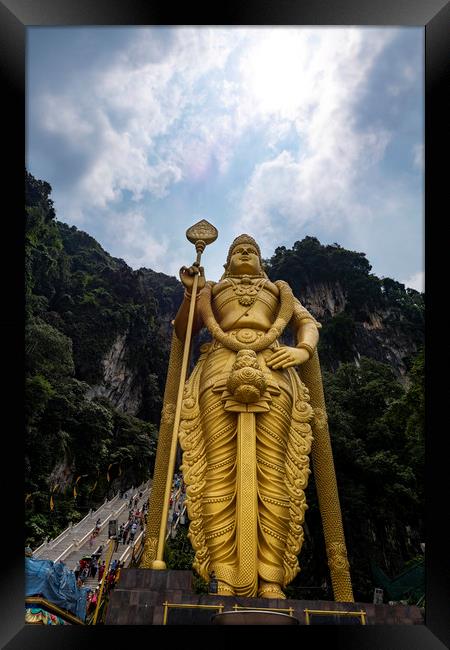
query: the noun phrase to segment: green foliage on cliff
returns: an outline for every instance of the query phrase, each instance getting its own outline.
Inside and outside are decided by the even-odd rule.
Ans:
[[[283,246],[276,248],[273,257],[265,262],[268,273],[272,279],[282,279],[288,281],[297,296],[302,293],[302,285],[309,285],[321,282],[332,282],[339,281],[347,295],[348,303],[352,310],[357,311],[367,306],[373,309],[382,305],[382,295],[380,283],[376,277],[370,273],[371,267],[364,254],[347,250],[336,244],[324,246],[314,237],[307,236],[300,242],[295,242],[291,250]]]

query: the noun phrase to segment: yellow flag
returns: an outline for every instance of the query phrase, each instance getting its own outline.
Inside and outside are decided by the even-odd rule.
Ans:
[[[93,492],[95,489],[97,485],[100,471],[98,468],[97,472],[97,476],[95,481],[92,487],[89,491],[89,494]]]
[[[76,486],[81,477],[81,476],[82,475],[78,476],[75,482],[73,490],[73,494],[74,498],[76,498],[78,493],[77,494]]]
[[[54,509],[54,505],[53,494],[57,489],[59,486],[59,484],[55,484],[53,488],[52,489],[52,493],[50,499],[50,509],[52,510]]]

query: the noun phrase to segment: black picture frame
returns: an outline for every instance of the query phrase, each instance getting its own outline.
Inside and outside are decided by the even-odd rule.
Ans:
[[[450,4],[445,0],[332,0],[310,3],[293,0],[224,3],[213,11],[202,4],[177,6],[146,0],[75,0],[1,0],[0,5],[0,65],[3,93],[3,132],[2,151],[5,164],[3,174],[3,226],[7,228],[1,257],[4,264],[2,283],[3,312],[0,318],[2,338],[3,377],[7,379],[3,395],[2,476],[10,468],[12,472],[4,487],[3,537],[8,546],[1,567],[0,622],[2,647],[12,650],[27,648],[78,648],[95,643],[96,647],[134,642],[137,633],[145,644],[152,642],[157,631],[166,635],[173,627],[158,630],[145,628],[101,627],[93,631],[78,627],[50,628],[24,625],[23,472],[23,416],[24,318],[23,223],[25,128],[25,59],[26,31],[29,26],[149,25],[320,25],[423,26],[425,31],[425,242],[427,318],[427,384],[426,388],[427,422],[426,448],[427,466],[426,567],[427,578],[425,626],[328,626],[290,630],[289,634],[302,633],[301,644],[322,643],[328,638],[336,648],[432,650],[450,646],[450,572],[445,528],[448,490],[445,479],[447,472],[445,406],[447,393],[439,374],[446,361],[443,306],[446,293],[439,288],[439,277],[445,273],[446,241],[443,232],[448,182],[448,106],[443,97],[449,77],[448,26],[450,22]],[[183,628],[181,640],[198,641],[198,629]],[[221,626],[220,639],[229,643],[229,633]],[[272,641],[275,629],[266,627],[264,631]],[[208,640],[217,633],[217,628],[208,627]]]

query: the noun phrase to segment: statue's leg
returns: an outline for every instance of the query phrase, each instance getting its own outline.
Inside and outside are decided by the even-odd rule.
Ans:
[[[285,479],[285,459],[286,441],[290,424],[289,414],[291,407],[290,394],[283,390],[280,395],[273,397],[270,411],[266,413],[259,413],[257,417],[257,467],[258,489],[258,515],[259,531],[258,550],[259,596],[269,598],[286,598],[280,586],[284,583],[284,570],[283,561],[290,518],[289,503]]]
[[[214,571],[218,581],[218,593],[224,595],[233,595],[237,561],[236,532],[236,482],[237,476],[236,459],[237,415],[224,411],[220,393],[213,392],[210,388],[201,393],[200,406],[206,462],[205,482],[203,490],[203,515],[204,533],[210,559],[209,564],[209,571]],[[211,381],[229,356],[229,351],[220,350],[214,353],[214,360],[205,367],[202,379],[203,385],[211,385]]]

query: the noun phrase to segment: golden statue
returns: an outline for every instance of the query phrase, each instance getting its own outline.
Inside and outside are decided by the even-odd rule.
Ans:
[[[236,238],[230,247],[223,276],[218,283],[206,281],[198,260],[192,267],[181,267],[180,277],[185,289],[184,299],[175,319],[171,358],[161,427],[175,425],[183,453],[182,470],[186,487],[186,503],[190,522],[189,537],[195,552],[194,568],[206,581],[213,570],[218,581],[218,594],[249,597],[286,598],[282,590],[299,572],[298,556],[303,542],[303,524],[306,507],[305,492],[310,472],[309,461],[311,450],[335,600],[353,601],[318,359],[316,350],[320,325],[294,296],[288,284],[283,281],[271,282],[262,268],[261,255],[257,242],[246,233]],[[211,335],[211,341],[201,346],[199,358],[185,385],[176,410],[175,405],[174,376],[180,376],[180,354],[191,322],[193,335],[205,326]],[[176,443],[172,440],[171,454],[163,441],[158,452],[149,514],[163,511],[162,521],[167,520],[161,502],[162,475]],[[142,567],[164,568],[165,564],[157,560],[156,516],[147,531]],[[288,325],[294,330],[296,347],[283,345],[279,339]]]

